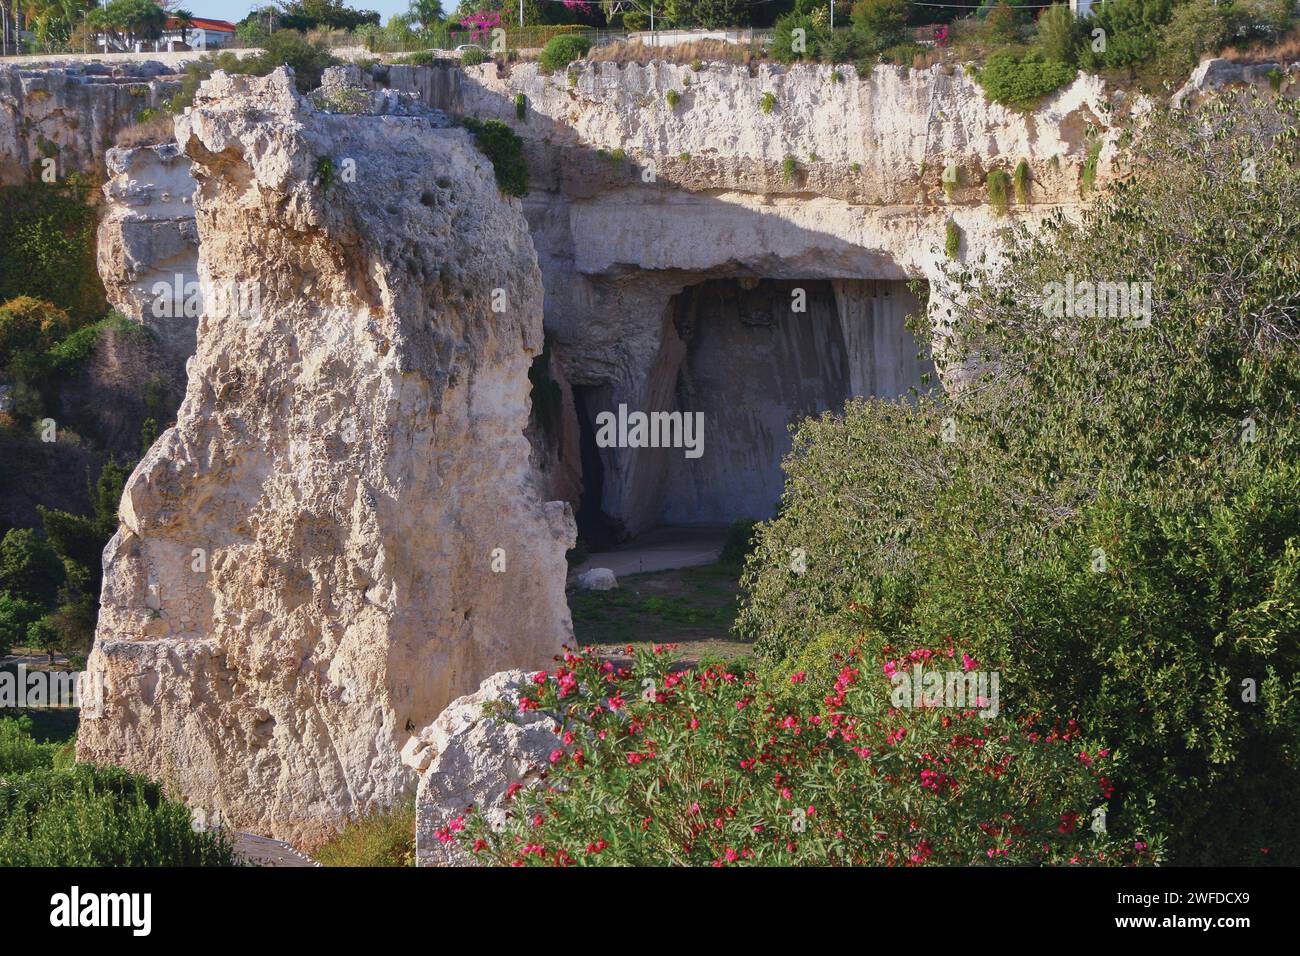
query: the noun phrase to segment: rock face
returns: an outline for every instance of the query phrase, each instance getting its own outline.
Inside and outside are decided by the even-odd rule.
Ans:
[[[617,410],[705,412],[705,453],[699,460],[658,449],[584,446],[579,524],[586,541],[631,535],[659,523],[713,523],[771,515],[782,482],[778,462],[789,447],[788,423],[803,415],[837,407],[849,396],[899,397],[918,384],[928,365],[903,321],[922,306],[906,286],[913,279],[929,285],[932,320],[944,306],[947,224],[962,229],[961,257],[996,256],[1003,227],[1079,203],[1079,182],[1092,142],[1099,142],[1098,179],[1110,177],[1115,141],[1128,113],[1144,106],[1112,98],[1101,79],[1084,75],[1027,114],[988,103],[978,85],[959,69],[879,67],[861,78],[849,67],[705,64],[699,69],[659,62],[644,66],[596,61],[547,76],[533,63],[499,71],[493,63],[456,70],[391,66],[386,81],[448,112],[505,121],[525,142],[532,190],[523,202],[544,275],[547,337],[579,420],[567,430],[587,433],[600,412]],[[1031,174],[1029,197],[1004,218],[988,204],[986,177],[994,168],[1010,174],[1023,159]],[[805,288],[811,305],[804,314],[790,308],[793,288]],[[957,185],[944,190],[945,170]]]
[[[512,784],[529,785],[540,779],[548,764],[549,753],[557,746],[554,718],[538,711],[520,712],[514,706],[529,675],[518,669],[492,675],[473,693],[454,701],[419,738],[423,747],[412,756],[412,764],[422,770],[416,801],[416,861],[419,866],[474,865],[472,856],[454,843],[438,840],[437,832],[472,805],[494,828],[503,825],[509,806],[506,794]],[[506,715],[485,713],[485,705],[503,701]]]
[[[106,162],[109,179],[104,185],[105,209],[97,234],[98,271],[112,305],[126,316],[152,330],[171,369],[171,378],[183,386],[185,363],[195,352],[198,317],[202,310],[202,290],[198,281],[198,239],[193,206],[194,181],[190,169],[191,162],[175,144],[108,150]]]
[[[102,170],[106,152],[118,130],[132,123],[139,111],[147,107],[157,109],[180,87],[178,81],[167,77],[161,64],[141,62],[110,70],[102,66],[71,66],[67,68],[23,69],[0,65],[0,184],[11,184],[39,178],[45,170],[42,160],[53,160],[52,169],[59,181],[71,173],[98,175]]]
[[[284,69],[263,79],[215,75],[177,126],[178,142],[193,165],[200,280],[238,293],[239,310],[203,315],[178,424],[161,437],[126,484],[118,533],[106,549],[102,611],[89,667],[107,675],[104,714],[82,722],[77,751],[82,760],[117,763],[170,782],[196,807],[218,812],[234,826],[311,846],[346,819],[394,801],[416,781],[400,754],[412,733],[501,666],[541,666],[571,633],[564,596],[565,554],[575,532],[567,504],[541,501],[529,470],[527,369],[541,347],[542,279],[518,203],[501,197],[489,163],[463,130],[447,129],[441,115],[404,103],[401,116],[372,113],[379,96],[344,116],[319,110],[294,91],[292,75]]]

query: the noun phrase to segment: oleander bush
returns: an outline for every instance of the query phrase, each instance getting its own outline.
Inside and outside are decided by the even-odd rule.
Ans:
[[[969,708],[897,706],[889,673],[901,664],[941,672],[978,666],[956,649],[901,651],[886,647],[878,660],[849,649],[828,681],[795,671],[771,680],[709,664],[694,670],[677,670],[667,647],[638,651],[631,669],[616,668],[589,651],[566,654],[553,673],[540,672],[518,706],[555,715],[557,738],[542,785],[512,793],[513,808],[504,828],[496,831],[471,809],[445,822],[438,839],[459,842],[484,862],[500,865],[749,865],[1138,864],[1158,861],[1162,840],[1146,833],[1119,833],[1097,821],[1124,762],[1104,746],[1081,736],[1075,724],[1030,717],[1015,721]],[[515,712],[502,706],[494,719],[510,720]]]

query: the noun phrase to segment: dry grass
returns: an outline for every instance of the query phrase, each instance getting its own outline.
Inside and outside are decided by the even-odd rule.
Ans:
[[[401,867],[414,865],[415,839],[415,809],[414,798],[409,798],[391,809],[377,812],[351,824],[313,855],[325,867]]]
[[[1288,65],[1300,59],[1300,26],[1296,26],[1288,33],[1272,44],[1255,46],[1243,49],[1229,48],[1223,51],[1220,55],[1230,60],[1240,62],[1278,62]]]
[[[715,61],[746,64],[757,63],[764,59],[763,49],[759,44],[748,45],[734,44],[718,40],[700,40],[685,43],[656,47],[648,46],[638,41],[616,43],[593,48],[587,57],[591,60],[611,61],[622,64],[633,63],[644,65],[654,61],[685,65]]]
[[[119,147],[135,147],[160,144],[170,142],[174,137],[174,120],[170,114],[160,114],[143,121],[135,123],[120,130],[115,137],[115,145]]]

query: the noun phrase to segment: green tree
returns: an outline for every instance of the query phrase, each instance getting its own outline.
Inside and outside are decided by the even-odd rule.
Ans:
[[[42,609],[40,605],[14,597],[5,591],[0,591],[0,654],[8,654],[13,647],[20,645],[25,641],[30,624],[41,617]]]
[[[1044,58],[1075,66],[1078,60],[1078,51],[1082,38],[1079,22],[1066,4],[1056,3],[1043,12],[1038,21],[1035,43]]]
[[[65,572],[59,557],[46,541],[42,540],[33,529],[10,529],[0,541],[0,589],[19,599],[44,607],[52,606],[59,587],[65,579]]]
[[[851,18],[854,30],[865,45],[873,52],[877,53],[903,42],[907,37],[908,6],[906,0],[857,0],[852,7]]]

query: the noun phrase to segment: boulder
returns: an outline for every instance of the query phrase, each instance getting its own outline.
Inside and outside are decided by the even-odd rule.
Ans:
[[[495,828],[503,824],[515,798],[506,797],[512,784],[532,785],[542,778],[551,752],[557,747],[556,722],[550,715],[536,711],[520,712],[516,709],[521,689],[527,685],[530,675],[518,669],[492,675],[473,693],[455,701],[431,725],[414,738],[427,769],[421,777],[417,793],[416,861],[419,866],[473,865],[473,856],[456,842],[440,840],[437,833],[472,806]]]
[[[618,587],[617,579],[613,571],[607,568],[593,568],[578,575],[576,581],[578,587],[586,590],[607,591]]]

